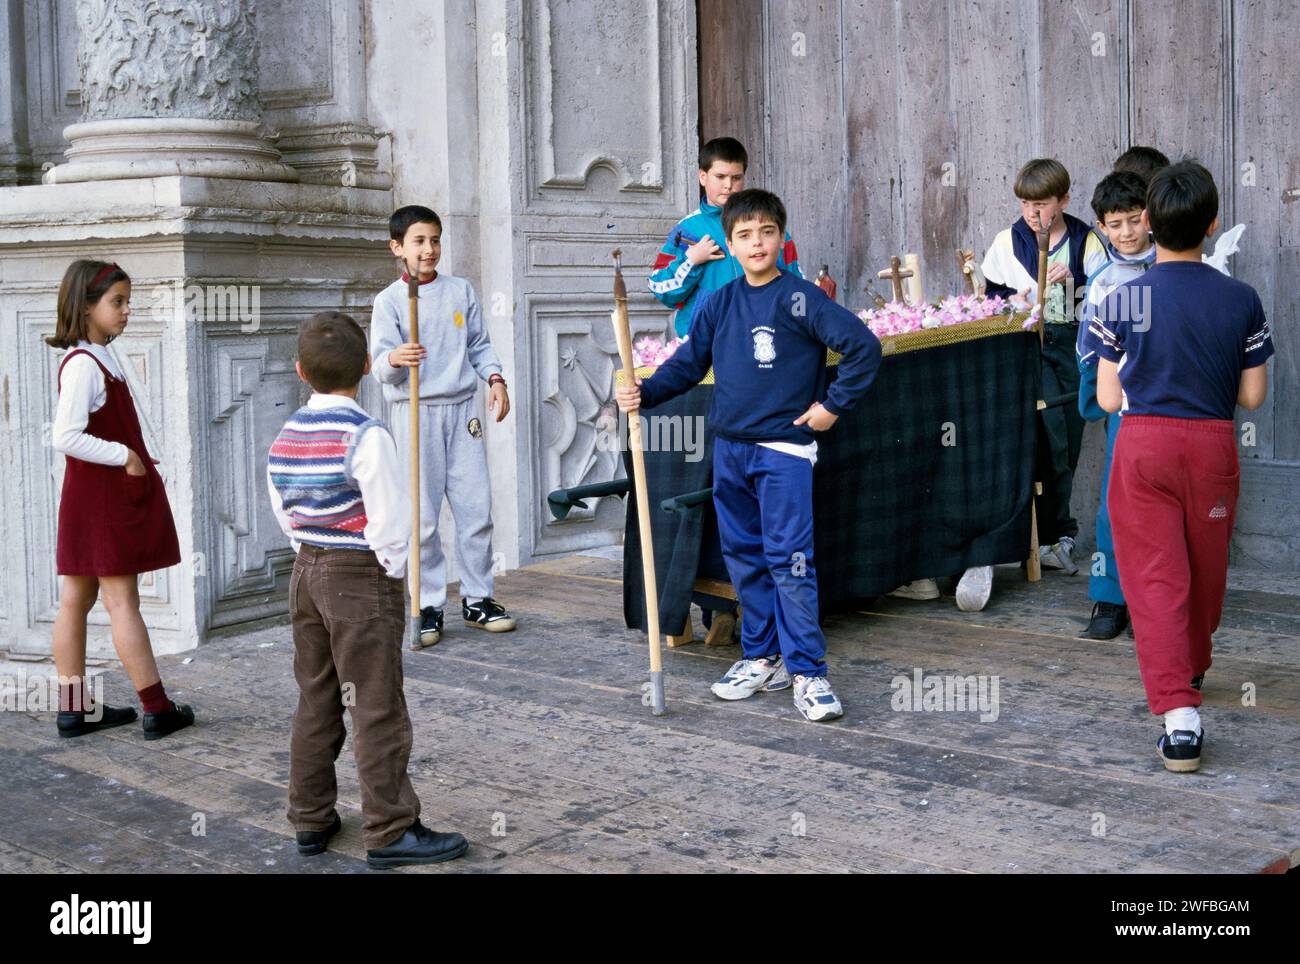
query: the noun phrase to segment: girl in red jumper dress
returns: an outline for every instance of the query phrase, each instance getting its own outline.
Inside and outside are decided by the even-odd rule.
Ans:
[[[46,341],[53,347],[67,350],[59,366],[59,398],[53,430],[53,447],[66,455],[66,466],[58,519],[57,571],[61,578],[60,605],[54,627],[53,650],[60,681],[59,736],[74,737],[136,720],[135,709],[88,705],[84,687],[87,617],[101,591],[110,618],[114,648],[142,703],[144,739],[154,740],[194,723],[193,709],[167,699],[139,608],[138,575],[178,564],[180,559],[176,530],[161,478],[145,446],[130,389],[107,346],[128,325],[130,278],[115,264],[80,259],[67,268],[59,293],[55,334]]]

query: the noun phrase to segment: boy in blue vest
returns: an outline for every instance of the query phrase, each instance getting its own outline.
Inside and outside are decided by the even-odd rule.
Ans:
[[[825,431],[859,402],[873,380],[881,359],[880,343],[857,316],[831,301],[819,287],[779,268],[778,255],[785,232],[786,211],[778,196],[753,188],[731,195],[723,211],[725,238],[744,275],[718,289],[696,314],[690,339],[647,381],[617,389],[618,405],[624,413],[653,407],[695,387],[713,366],[715,386],[709,418],[715,430],[713,493],[723,555],[743,613],[741,638],[742,656],[711,689],[716,697],[733,701],[793,685],[795,705],[806,719],[816,722],[841,717],[843,710],[828,681],[813,554],[813,467],[817,457],[815,433]],[[826,347],[843,355],[834,381],[827,385]]]
[[[349,315],[324,311],[299,327],[297,374],[314,389],[308,403],[291,416],[269,450],[268,486],[273,512],[297,554],[289,586],[294,646],[294,673],[301,693],[292,726],[288,817],[295,829],[300,855],[322,854],[342,824],[337,812],[335,763],[345,741],[344,709],[350,712],[363,815],[362,837],[370,867],[388,867],[439,862],[461,856],[469,845],[460,833],[435,833],[419,823],[420,805],[407,772],[413,734],[403,693],[402,648],[405,620],[402,580],[410,534],[409,497],[394,442],[388,431],[355,402],[360,380],[369,370],[365,333]]]
[[[1088,279],[1087,292],[1077,345],[1080,380],[1078,407],[1083,419],[1093,422],[1105,418],[1106,450],[1101,486],[1101,499],[1096,518],[1097,555],[1090,566],[1089,597],[1094,603],[1089,623],[1080,638],[1108,641],[1118,636],[1128,626],[1128,612],[1119,579],[1106,496],[1115,437],[1119,430],[1120,414],[1105,412],[1096,401],[1098,355],[1083,344],[1088,325],[1098,306],[1117,287],[1141,277],[1154,262],[1156,252],[1147,229],[1142,225],[1142,214],[1145,208],[1146,180],[1132,171],[1115,171],[1103,178],[1094,190],[1092,202],[1098,229],[1106,238],[1107,261]]]
[[[1055,159],[1040,158],[1029,161],[1018,173],[1014,188],[1023,216],[993,239],[981,266],[987,281],[986,294],[1031,301],[1036,298],[1038,263],[1037,233],[1041,225],[1050,222],[1044,337],[1042,349],[1043,398],[1050,399],[1078,394],[1079,376],[1075,347],[1078,329],[1075,300],[1082,295],[1087,278],[1105,259],[1104,245],[1088,224],[1064,212],[1069,202],[1070,175],[1064,166]],[[1079,571],[1072,558],[1079,524],[1069,511],[1073,477],[1081,450],[1084,422],[1073,403],[1046,408],[1040,415],[1050,450],[1052,477],[1044,480],[1045,498],[1039,513],[1040,534],[1049,534],[1050,541],[1039,547],[1043,566],[1061,569],[1072,575]]]

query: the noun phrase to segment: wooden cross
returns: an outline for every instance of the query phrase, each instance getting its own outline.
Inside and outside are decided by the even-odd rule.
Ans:
[[[882,279],[888,278],[892,283],[894,301],[906,304],[903,294],[903,279],[913,277],[914,271],[902,268],[902,260],[897,256],[892,256],[889,269],[878,272],[878,277]]]
[[[957,248],[956,255],[958,265],[973,294],[978,296],[981,278],[977,278],[978,270],[975,263],[973,250]]]

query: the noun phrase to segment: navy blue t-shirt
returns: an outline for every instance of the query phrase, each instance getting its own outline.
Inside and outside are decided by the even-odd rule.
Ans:
[[[719,434],[732,440],[749,442],[784,441],[805,444],[814,440],[815,434],[807,425],[793,425],[815,400],[836,416],[851,410],[868,388],[881,362],[880,342],[860,318],[830,299],[818,286],[783,270],[776,279],[755,288],[743,276],[718,288],[696,312],[688,340],[641,387],[641,406],[647,410],[692,388],[714,367],[715,389],[708,419]],[[827,390],[826,347],[842,354],[834,381]]]
[[[1233,419],[1242,371],[1265,363],[1274,352],[1269,326],[1258,293],[1251,287],[1201,262],[1159,262],[1140,277],[1117,288],[1100,304],[1088,328],[1084,343],[1103,358],[1116,362],[1125,398],[1123,413],[1149,415],[1193,419]]]

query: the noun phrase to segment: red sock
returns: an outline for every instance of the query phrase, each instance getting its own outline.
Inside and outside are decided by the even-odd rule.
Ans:
[[[160,681],[137,692],[143,707],[143,711],[147,714],[156,714],[165,712],[171,709],[173,704],[168,698],[163,683]]]
[[[85,713],[92,709],[85,704],[83,681],[79,678],[74,678],[75,682],[59,684],[59,711]]]

